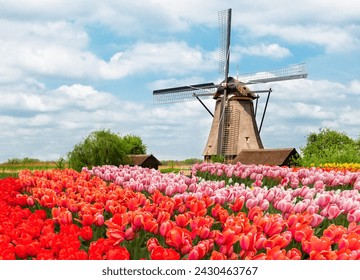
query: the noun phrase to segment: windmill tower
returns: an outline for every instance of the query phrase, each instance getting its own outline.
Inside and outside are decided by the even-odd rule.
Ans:
[[[204,160],[210,160],[212,156],[223,156],[226,162],[235,158],[243,149],[264,149],[260,136],[260,133],[270,95],[272,89],[252,91],[247,85],[303,78],[307,78],[307,72],[304,64],[293,65],[280,69],[258,73],[241,75],[236,79],[229,76],[230,47],[231,27],[231,9],[219,12],[220,47],[219,58],[219,71],[224,77],[223,81],[219,84],[209,83],[162,89],[153,91],[154,101],[155,104],[182,102],[196,100],[200,102],[213,118],[212,125],[210,130],[208,139],[203,152]],[[260,126],[258,127],[256,121],[257,101],[259,97],[258,93],[267,93],[266,103]],[[201,100],[210,97],[216,100],[214,113],[211,112]],[[254,99],[256,102],[256,106],[254,107]]]

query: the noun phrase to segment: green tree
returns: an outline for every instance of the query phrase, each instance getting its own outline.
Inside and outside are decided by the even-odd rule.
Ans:
[[[360,140],[355,140],[351,138],[344,133],[329,129],[328,127],[324,129],[320,129],[319,133],[312,133],[308,134],[307,138],[307,142],[305,147],[300,148],[302,155],[299,160],[301,165],[305,166],[309,166],[313,164],[317,165],[327,163],[356,163],[360,162]]]
[[[146,154],[146,148],[147,148],[145,144],[143,144],[142,139],[138,136],[137,136],[129,134],[123,137],[123,141],[125,142],[126,148],[126,153],[129,154]]]
[[[81,142],[74,146],[73,150],[68,153],[68,158],[69,166],[74,169],[79,171],[85,166],[89,168],[94,166],[109,165],[118,165],[127,163],[127,153],[128,147],[122,138],[117,134],[110,132],[110,130],[99,130],[91,133]]]

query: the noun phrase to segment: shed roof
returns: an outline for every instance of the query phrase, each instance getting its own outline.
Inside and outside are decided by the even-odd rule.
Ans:
[[[299,155],[295,148],[283,148],[279,149],[245,149],[241,150],[239,154],[234,158],[233,163],[239,162],[243,164],[271,165],[276,165],[280,166],[285,165],[290,165],[292,161],[292,157],[295,156],[295,157]]]
[[[141,166],[144,162],[148,160],[152,160],[153,161],[159,165],[161,165],[161,163],[156,157],[151,154],[140,154],[138,155],[128,155],[132,164]]]

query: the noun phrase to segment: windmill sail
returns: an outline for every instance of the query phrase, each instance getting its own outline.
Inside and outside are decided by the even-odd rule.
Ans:
[[[227,80],[226,77],[228,76],[229,70],[230,50],[230,46],[231,24],[231,9],[220,11],[219,11],[218,15],[219,25],[219,46],[220,44],[219,53],[219,73],[225,76],[225,81]]]
[[[221,108],[220,117],[219,115],[220,120],[218,129],[217,152],[218,155],[223,155],[225,140],[224,136],[226,123],[227,118],[225,116],[227,96],[228,93],[227,88],[227,84],[229,71],[230,49],[231,25],[231,9],[219,11],[218,18],[219,18],[220,44],[220,48],[219,69],[220,73],[224,74],[224,81],[225,85],[220,107]]]
[[[306,66],[303,62],[302,64],[297,64],[274,70],[248,74],[242,74],[238,76],[238,80],[246,84],[252,84],[265,83],[279,81],[290,80],[295,79],[306,78],[308,74],[307,71]]]
[[[211,98],[215,93],[219,85],[215,85],[214,83],[206,83],[202,84],[199,84],[179,87],[169,88],[158,90],[154,90],[153,95],[154,103],[157,104],[173,103],[191,101],[197,99],[193,98],[196,96],[202,99]]]

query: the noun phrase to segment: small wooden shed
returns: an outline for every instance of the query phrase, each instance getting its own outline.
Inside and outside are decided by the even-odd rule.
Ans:
[[[284,166],[290,166],[294,165],[293,159],[299,157],[299,155],[295,148],[283,148],[279,149],[245,149],[241,150],[239,154],[234,158],[233,163],[239,162],[243,164],[271,165]]]
[[[151,168],[158,169],[159,165],[161,165],[161,163],[156,157],[151,154],[140,154],[138,155],[128,155],[128,156],[130,160],[130,164],[128,165],[135,166],[135,165],[140,166],[146,168]]]

